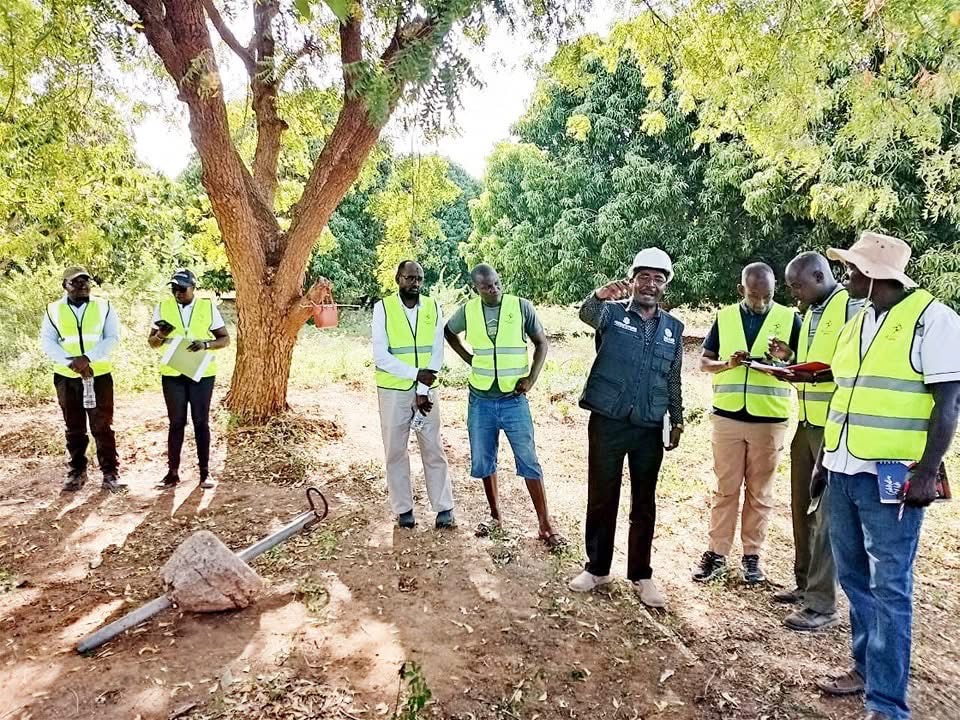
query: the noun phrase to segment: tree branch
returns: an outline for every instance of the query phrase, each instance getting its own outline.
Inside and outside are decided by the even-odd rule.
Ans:
[[[240,43],[223,19],[213,0],[202,0],[205,11],[211,22],[224,42],[243,62],[249,75],[252,76],[256,73],[256,65],[250,49]]]
[[[279,10],[278,0],[258,0],[254,5],[254,32],[251,45],[256,62],[256,72],[251,73],[252,106],[256,117],[257,141],[253,162],[253,175],[256,186],[267,206],[273,209],[278,183],[278,165],[282,135],[289,125],[279,117],[277,110],[277,100],[279,89],[279,80],[275,65],[275,45],[272,23]],[[277,261],[277,255],[280,251],[280,235],[267,249],[269,264],[274,265]]]

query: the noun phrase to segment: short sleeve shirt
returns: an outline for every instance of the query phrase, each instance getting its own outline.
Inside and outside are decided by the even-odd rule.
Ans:
[[[543,332],[543,326],[537,315],[533,304],[527,299],[519,298],[523,325],[523,338],[525,342],[531,335],[538,335]],[[499,306],[489,306],[481,302],[488,336],[494,343],[497,335],[500,310]],[[460,306],[451,317],[446,326],[451,332],[458,335],[466,331],[466,325],[465,306]],[[491,399],[504,397],[510,394],[502,392],[495,383],[491,390],[483,391],[470,387],[470,392],[476,396]]]
[[[960,316],[941,302],[933,301],[922,314],[915,330],[915,338],[911,353],[912,365],[920,371],[926,385],[950,382],[960,382]],[[850,475],[861,473],[877,474],[876,462],[857,458],[851,455],[847,448],[845,427],[836,451],[825,451],[823,465],[829,470]],[[868,304],[861,332],[861,346],[864,356],[875,338],[885,314],[877,315],[873,306]]]

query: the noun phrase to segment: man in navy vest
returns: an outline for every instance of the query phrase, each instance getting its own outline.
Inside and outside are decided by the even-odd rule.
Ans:
[[[610,574],[624,460],[628,458],[631,482],[630,529],[628,543],[627,577],[634,585],[642,602],[649,607],[663,607],[666,601],[652,579],[651,554],[656,514],[655,491],[664,449],[671,450],[678,445],[683,426],[681,378],[683,324],[658,306],[673,273],[670,256],[656,247],[639,252],[630,267],[629,280],[615,281],[595,291],[583,302],[579,318],[596,330],[597,354],[579,404],[591,412],[588,425],[588,501],[585,531],[587,561],[584,571],[570,582],[569,588],[582,593],[612,581]],[[669,443],[664,443],[665,428],[669,428]]]

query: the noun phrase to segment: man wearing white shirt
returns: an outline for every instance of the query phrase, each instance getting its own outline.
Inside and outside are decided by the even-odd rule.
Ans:
[[[817,681],[818,687],[826,693],[840,695],[865,691],[866,720],[909,720],[907,692],[911,653],[913,570],[925,508],[937,497],[937,474],[957,429],[960,400],[960,317],[904,274],[912,251],[901,239],[867,232],[848,250],[829,249],[828,257],[847,264],[846,287],[851,298],[867,298],[868,304],[842,329],[831,365],[836,387],[830,403],[821,453],[811,479],[811,495],[816,497],[829,482],[830,537],[840,583],[850,603],[853,667]],[[894,478],[905,474],[908,482],[896,497],[885,497]]]
[[[173,341],[189,342],[187,351],[207,354],[198,370],[200,378],[188,377],[172,366],[161,361],[160,371],[164,398],[169,418],[168,443],[168,472],[160,483],[164,488],[179,484],[179,466],[188,410],[193,424],[198,458],[200,488],[206,489],[214,486],[209,480],[209,453],[210,443],[209,414],[217,368],[214,356],[210,351],[228,347],[230,339],[223,319],[212,298],[195,298],[196,275],[188,269],[177,269],[169,282],[171,296],[156,306],[148,341],[149,346],[162,351]]]
[[[382,434],[385,452],[387,482],[391,505],[400,527],[411,528],[415,526],[408,446],[410,431],[413,422],[421,454],[428,496],[433,510],[437,513],[435,526],[440,529],[454,526],[453,498],[446,457],[440,439],[439,397],[431,397],[430,390],[443,363],[443,321],[441,309],[436,301],[420,294],[424,278],[423,268],[417,263],[409,260],[400,263],[396,276],[398,292],[376,303],[373,310],[372,337]]]
[[[102,488],[111,492],[123,490],[125,486],[119,482],[117,473],[119,464],[114,433],[112,426],[114,398],[112,377],[109,356],[119,343],[119,324],[116,314],[107,299],[90,297],[91,276],[83,267],[73,266],[64,271],[62,283],[66,295],[48,306],[41,323],[40,340],[42,350],[54,364],[54,383],[64,419],[67,450],[70,456],[68,476],[63,486],[64,491],[78,491],[86,481],[86,450],[89,440],[87,433],[87,419],[96,444],[98,461],[103,475]],[[84,408],[84,382],[92,379],[96,407]]]

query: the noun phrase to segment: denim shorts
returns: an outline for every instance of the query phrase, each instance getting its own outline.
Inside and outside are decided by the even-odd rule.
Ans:
[[[471,477],[484,478],[496,472],[500,430],[504,431],[514,454],[517,476],[529,479],[543,479],[543,473],[536,454],[533,425],[527,398],[521,394],[492,399],[478,397],[471,392],[468,403],[467,424],[471,455]]]

